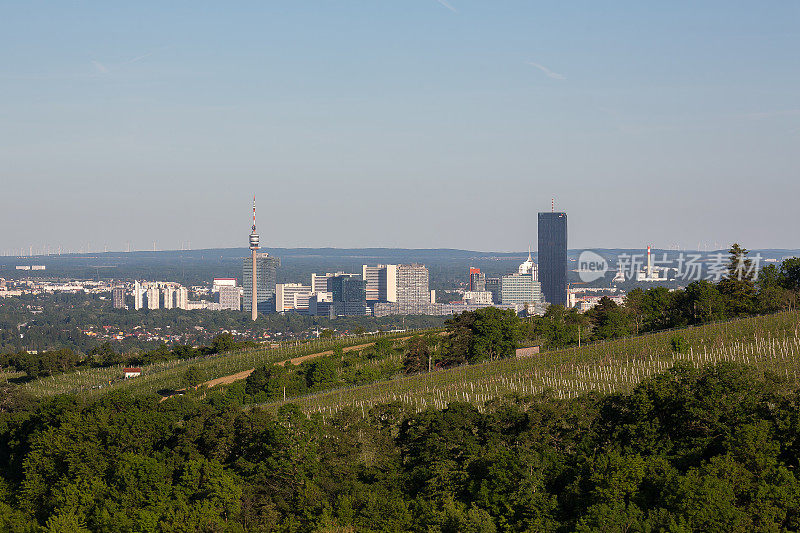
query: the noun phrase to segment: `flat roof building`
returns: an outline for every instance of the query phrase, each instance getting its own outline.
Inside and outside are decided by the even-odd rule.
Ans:
[[[332,318],[335,314],[331,317],[333,310],[333,303],[331,300],[330,293],[324,292],[318,292],[310,295],[309,301],[308,314],[314,316],[324,316]]]
[[[362,316],[367,314],[367,309],[365,283],[361,278],[347,275],[337,275],[328,279],[328,292],[332,294],[333,309],[336,316]]]
[[[426,265],[416,264],[403,264],[397,265],[397,301],[401,306],[408,305],[426,304],[430,303],[429,272]]]
[[[327,281],[331,274],[321,274],[311,273],[311,289],[314,294],[327,292]]]
[[[539,212],[538,217],[538,250],[539,268],[538,275],[541,282],[544,298],[549,304],[567,305],[567,214],[563,212]]]
[[[464,304],[482,304],[489,305],[493,303],[493,297],[491,291],[465,291],[463,298]]]
[[[540,303],[542,298],[541,285],[538,281],[534,281],[531,274],[526,274],[515,273],[506,275],[500,277],[500,302],[505,305],[523,305]]]
[[[219,288],[219,303],[220,309],[239,311],[241,310],[241,293],[240,288],[234,285],[221,285]]]
[[[125,287],[114,287],[112,290],[112,300],[113,308],[118,309],[125,309]]]
[[[481,292],[486,290],[485,285],[486,278],[484,273],[481,272],[479,268],[470,267],[469,272],[469,276],[467,290],[470,291],[476,291]]]
[[[307,311],[309,306],[309,300],[311,296],[311,286],[298,283],[276,284],[276,312],[297,311]]]
[[[365,292],[367,301],[379,301],[379,281],[382,265],[373,266],[363,265],[362,268],[362,278],[365,283]]]
[[[221,286],[236,287],[237,285],[237,278],[214,278],[212,284],[212,292],[218,292]]]
[[[397,301],[397,265],[387,264],[379,264],[375,266],[362,265],[362,278],[365,282],[366,299],[371,302],[379,301],[382,302],[393,302]]]

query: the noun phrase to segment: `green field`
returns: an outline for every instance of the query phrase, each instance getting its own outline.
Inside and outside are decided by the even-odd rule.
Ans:
[[[209,380],[234,374],[262,365],[330,350],[338,346],[344,348],[372,342],[379,338],[400,338],[425,331],[413,331],[381,334],[377,335],[365,335],[333,339],[321,339],[299,343],[282,343],[270,348],[258,348],[181,360],[175,360],[143,366],[141,377],[126,380],[122,379],[123,365],[101,368],[93,368],[37,379],[23,384],[22,388],[38,398],[61,394],[76,394],[86,396],[94,396],[116,390],[123,390],[136,394],[150,394],[162,390],[176,390],[183,386],[181,382],[186,370],[191,366],[195,366],[202,370],[205,379]]]
[[[285,403],[294,403],[306,412],[329,414],[345,407],[367,410],[377,404],[398,401],[418,410],[430,407],[441,409],[454,400],[471,402],[480,406],[491,399],[508,394],[535,395],[549,390],[559,398],[571,397],[591,391],[606,392],[629,390],[644,378],[666,370],[680,362],[701,366],[722,361],[732,361],[752,365],[762,371],[769,371],[796,383],[800,374],[800,312],[786,312],[777,314],[662,332],[594,344],[588,346],[541,353],[537,356],[521,359],[515,358],[409,376],[362,386],[334,390],[279,402],[259,405],[272,410]],[[676,351],[673,346],[674,338],[679,346],[681,351]]]

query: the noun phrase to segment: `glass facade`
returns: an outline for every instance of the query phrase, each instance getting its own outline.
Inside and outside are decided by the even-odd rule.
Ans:
[[[327,288],[332,296],[334,313],[338,316],[362,316],[366,314],[366,298],[365,281],[358,277],[347,275],[338,275],[328,279],[328,284]]]
[[[501,301],[500,296],[500,278],[487,278],[485,282],[485,290],[491,293],[493,301],[498,303]]]
[[[258,253],[256,256],[256,286],[257,310],[262,313],[275,313],[275,297],[276,291],[277,269],[280,265],[280,259],[276,257],[271,256],[267,253]],[[252,257],[245,257],[243,260],[243,276],[242,276],[244,296],[243,301],[243,310],[247,312],[251,312],[252,296]]]
[[[551,304],[566,305],[567,299],[567,215],[563,212],[543,212],[538,214],[538,250],[539,278],[545,300]]]
[[[471,291],[481,291],[481,292],[486,290],[486,279],[485,274],[480,271],[480,269],[474,268],[470,268],[468,290]]]
[[[514,273],[500,277],[500,300],[503,305],[522,305],[541,302],[542,295],[540,282],[533,280],[532,274],[524,274]]]

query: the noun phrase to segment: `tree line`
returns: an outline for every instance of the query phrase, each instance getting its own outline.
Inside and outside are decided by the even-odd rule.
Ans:
[[[173,531],[177,532],[348,531],[486,532],[507,531],[788,531],[800,529],[800,390],[778,377],[733,363],[699,369],[683,366],[645,380],[631,392],[560,400],[546,394],[531,397],[511,396],[487,403],[482,410],[466,403],[451,403],[446,409],[411,412],[399,403],[376,406],[367,412],[344,410],[329,416],[307,416],[290,404],[273,413],[256,408],[246,410],[222,392],[209,391],[203,401],[194,393],[166,402],[114,393],[88,403],[76,397],[56,397],[37,404],[0,395],[0,531],[103,532]]]
[[[239,311],[182,310],[178,309],[139,310],[113,309],[110,300],[100,300],[95,295],[56,293],[6,298],[0,306],[0,353],[16,353],[22,351],[46,351],[67,348],[77,353],[85,354],[105,341],[84,334],[83,330],[106,331],[129,333],[144,332],[179,338],[178,343],[190,345],[208,344],[219,332],[236,331],[249,335],[252,339],[268,335],[272,338],[310,338],[319,330],[327,329],[350,333],[401,328],[422,329],[441,326],[445,318],[432,316],[346,317],[329,318],[302,315],[298,313],[273,314],[260,314],[257,321],[251,321],[249,314]],[[116,352],[128,354],[156,349],[161,341],[147,340],[143,335],[109,341]]]
[[[85,355],[66,348],[35,353],[21,352],[0,355],[0,368],[24,372],[27,379],[32,379],[70,372],[84,368],[105,367],[123,364],[138,366],[177,359],[184,359],[258,346],[254,341],[239,341],[229,333],[218,334],[208,345],[196,347],[178,344],[170,347],[162,343],[152,350],[126,354],[115,351],[113,345],[108,342],[95,346]]]
[[[800,258],[785,259],[780,265],[770,264],[756,273],[748,256],[748,251],[735,243],[729,251],[729,260],[726,274],[716,283],[706,280],[693,281],[683,289],[675,290],[659,287],[643,290],[638,287],[627,294],[623,304],[619,305],[607,297],[602,298],[597,306],[582,314],[573,309],[565,309],[560,306],[551,306],[543,317],[529,320],[527,338],[550,350],[571,346],[580,342],[612,339],[643,333],[702,324],[710,322],[769,313],[796,308],[800,291]]]

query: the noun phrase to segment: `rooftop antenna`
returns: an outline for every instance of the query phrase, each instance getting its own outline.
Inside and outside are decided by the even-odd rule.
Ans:
[[[253,200],[253,217],[252,232],[255,233],[256,231],[256,197],[254,193]]]

